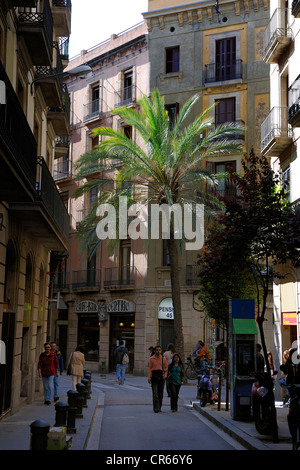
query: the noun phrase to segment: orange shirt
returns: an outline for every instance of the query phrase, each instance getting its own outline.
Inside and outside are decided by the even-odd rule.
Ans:
[[[201,359],[199,360],[204,360],[205,358],[209,358],[209,354],[205,346],[200,347],[202,348],[195,354]]]
[[[156,355],[154,355],[150,357],[148,367],[148,380],[151,380],[152,372],[152,370],[163,370],[163,375],[165,379],[167,376],[168,371],[168,367],[166,358],[160,355],[157,358]],[[162,367],[163,364],[163,369]]]

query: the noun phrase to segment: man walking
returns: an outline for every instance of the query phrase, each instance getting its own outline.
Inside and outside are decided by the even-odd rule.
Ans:
[[[116,372],[118,380],[119,385],[124,384],[125,378],[126,368],[128,367],[128,363],[125,359],[124,355],[127,355],[127,360],[129,359],[129,355],[128,350],[125,346],[125,342],[124,341],[120,341],[120,345],[115,349],[114,354],[114,355],[116,359]]]
[[[63,374],[64,367],[63,362],[63,358],[62,354],[57,348],[57,346],[55,342],[51,342],[51,349],[54,354],[56,354],[57,359],[58,363],[58,374],[54,376],[54,402],[58,401],[59,399],[58,388],[59,390],[59,376]]]
[[[160,346],[156,346],[154,355],[150,357],[148,367],[148,381],[152,387],[153,409],[155,413],[161,412],[162,403],[163,399],[163,393],[165,380],[167,376],[168,371],[168,367],[166,358],[162,356],[162,350]]]

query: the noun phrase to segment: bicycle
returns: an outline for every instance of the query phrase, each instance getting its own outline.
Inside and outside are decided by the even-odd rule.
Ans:
[[[189,355],[188,357],[187,355],[186,370],[186,375],[188,379],[192,380],[197,379],[198,375],[200,371],[200,366],[196,363],[193,360],[191,355]]]

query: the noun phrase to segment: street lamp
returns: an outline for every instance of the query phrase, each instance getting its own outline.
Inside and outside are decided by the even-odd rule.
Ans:
[[[70,76],[71,77],[78,77],[81,79],[87,78],[91,76],[92,74],[92,69],[90,66],[86,65],[81,65],[67,71],[38,77],[32,81],[31,86],[31,96],[33,93],[33,85],[37,82],[48,79],[58,77],[63,77],[65,78]]]

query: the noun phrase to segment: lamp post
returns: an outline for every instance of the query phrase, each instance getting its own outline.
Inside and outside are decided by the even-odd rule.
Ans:
[[[31,82],[31,96],[33,93],[33,85],[37,82],[44,80],[50,79],[51,78],[62,77],[66,78],[67,77],[78,77],[81,79],[87,78],[91,76],[92,74],[92,70],[90,66],[86,65],[81,65],[74,68],[64,72],[61,72],[53,74],[45,75],[41,77],[38,77]]]

